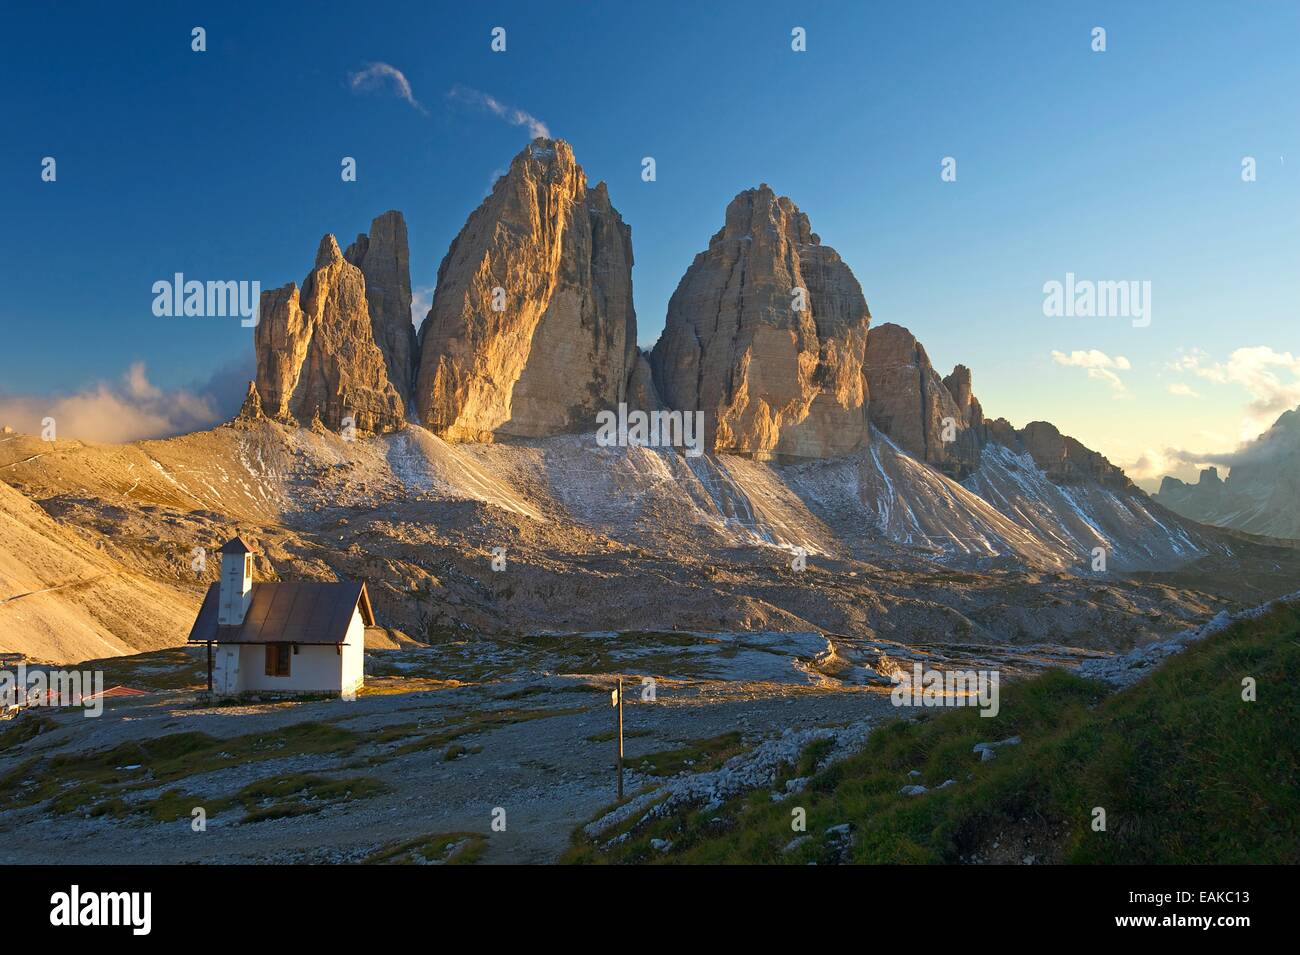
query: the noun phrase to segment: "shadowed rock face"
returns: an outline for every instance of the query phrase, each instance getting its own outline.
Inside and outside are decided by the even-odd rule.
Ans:
[[[537,138],[521,152],[456,238],[439,268],[436,293],[423,329],[415,399],[424,424],[450,439],[488,441],[499,435],[541,436],[594,429],[596,413],[621,402],[637,356],[631,280],[632,255],[630,230],[610,204],[604,183],[590,190],[567,142]]]
[[[694,260],[670,301],[664,333],[652,352],[651,363],[660,398],[671,408],[704,411],[706,442],[712,450],[768,456],[776,454],[816,457],[841,455],[862,446],[868,434],[867,393],[861,373],[870,316],[861,288],[847,265],[811,231],[808,218],[792,202],[764,185],[739,194],[727,207],[724,226]]]
[[[372,220],[369,234],[359,234],[343,255],[346,260],[360,269],[363,275],[373,337],[384,356],[389,379],[407,407],[411,405],[410,398],[415,376],[416,336],[411,313],[411,289],[407,229],[402,213],[391,209]]]
[[[1035,463],[1054,484],[1071,485],[1093,483],[1115,490],[1140,493],[1120,468],[1112,464],[1101,454],[1088,448],[1072,437],[1063,434],[1049,422],[1035,421],[1018,430],[1013,429],[1003,418],[989,424],[990,438],[1014,450],[1029,453]]]
[[[891,323],[872,328],[868,341],[865,372],[871,396],[870,415],[872,423],[901,448],[951,476],[961,478],[979,466],[980,451],[986,439],[982,409],[971,391],[971,374],[967,367],[958,364],[949,377],[943,380],[933,368],[924,348],[907,329]]]
[[[404,407],[400,395],[389,381],[385,359],[374,339],[363,272],[344,258],[333,235],[326,235],[319,246],[315,267],[299,289],[293,284],[262,293],[260,320],[255,333],[257,360],[257,386],[264,412],[277,420],[307,423],[318,417],[325,426],[338,431],[350,420],[357,429],[379,433],[396,430],[404,426]]]
[[[629,378],[626,399],[629,409],[651,412],[664,409],[663,403],[655,386],[648,354],[638,350]]]

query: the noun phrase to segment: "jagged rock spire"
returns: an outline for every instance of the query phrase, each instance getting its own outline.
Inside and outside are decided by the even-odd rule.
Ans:
[[[793,203],[764,184],[738,194],[727,207],[724,226],[694,260],[670,301],[664,334],[654,348],[651,361],[659,394],[670,408],[704,411],[706,436],[710,449],[768,455],[828,456],[850,452],[867,439],[867,395],[862,372],[870,314],[859,284],[847,264],[811,230],[809,219]]]
[[[422,422],[447,437],[462,440],[491,440],[498,435],[537,436],[594,429],[596,412],[621,402],[636,360],[636,328],[631,289],[632,252],[630,230],[610,203],[604,183],[588,190],[585,174],[565,141],[537,138],[520,153],[453,242],[438,271],[436,292],[422,331],[415,400]]]

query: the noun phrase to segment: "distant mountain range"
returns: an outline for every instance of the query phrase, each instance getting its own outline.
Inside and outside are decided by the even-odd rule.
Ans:
[[[1155,500],[1172,510],[1196,521],[1274,537],[1300,539],[1300,408],[1283,413],[1270,429],[1245,448],[1228,457],[1231,469],[1227,479],[1221,479],[1218,467],[1203,469],[1196,484],[1190,484],[1168,475],[1164,478]]]

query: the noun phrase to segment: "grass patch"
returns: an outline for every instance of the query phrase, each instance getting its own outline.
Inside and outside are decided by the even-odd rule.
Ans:
[[[482,752],[482,746],[474,746],[467,748],[457,744],[453,744],[443,753],[443,761],[450,762],[468,755],[472,755]]]
[[[731,732],[703,740],[693,741],[679,748],[633,757],[625,757],[625,764],[634,768],[640,773],[656,776],[671,776],[688,769],[693,772],[707,772],[718,768],[725,762],[745,749],[739,732]]]
[[[1171,658],[1140,683],[1119,692],[1060,670],[1004,688],[999,718],[983,718],[972,708],[887,724],[873,733],[863,751],[812,776],[803,794],[772,804],[766,790],[748,794],[707,815],[695,807],[651,822],[608,851],[594,850],[579,830],[569,861],[665,861],[703,863],[849,862],[866,863],[953,863],[972,858],[1019,862],[1021,846],[1030,846],[1038,862],[1120,864],[1300,863],[1300,766],[1296,765],[1300,730],[1300,607],[1286,605],[1241,622]],[[980,762],[973,745],[1021,735],[1022,745],[1001,748],[991,762]],[[806,809],[808,838],[792,850],[791,807]],[[847,850],[824,835],[827,827],[851,823],[855,839]],[[900,788],[917,781],[933,790],[916,798],[899,795]],[[1244,677],[1258,681],[1258,702],[1242,701]],[[650,838],[672,839],[674,849],[666,855],[649,849]],[[1106,809],[1106,832],[1092,831],[1094,806]],[[933,788],[949,778],[958,782],[942,791]]]
[[[587,736],[586,740],[593,743],[610,742],[614,740],[616,733],[615,729]],[[649,736],[653,733],[648,730],[629,730],[625,729],[623,735],[625,740],[628,739]]]
[[[486,846],[486,837],[480,833],[464,832],[453,832],[426,835],[410,840],[388,844],[361,860],[363,864],[473,864],[481,858]]]
[[[250,783],[231,796],[215,799],[204,798],[179,789],[169,789],[153,800],[127,805],[119,799],[96,803],[95,807],[116,802],[118,817],[131,813],[144,813],[157,822],[171,822],[191,817],[194,809],[201,806],[209,818],[236,807],[244,808],[246,813],[240,822],[246,824],[313,813],[339,803],[372,797],[390,791],[386,783],[367,777],[330,778],[316,774],[294,773],[273,776]],[[102,814],[92,809],[92,815]]]
[[[522,699],[549,692],[547,687],[539,685],[530,685],[496,696],[495,699],[499,701],[512,701]]]
[[[56,728],[56,723],[49,717],[41,714],[23,713],[11,720],[4,730],[0,732],[0,752],[5,752],[12,748],[16,747],[42,733],[50,731]]]
[[[455,679],[442,679],[420,676],[405,675],[399,671],[393,674],[373,676],[368,677],[366,684],[358,690],[357,698],[413,694],[459,688],[468,684]]]
[[[0,779],[0,802],[13,807],[31,806],[51,799],[51,809],[56,812],[85,811],[103,798],[238,765],[299,755],[348,755],[364,740],[360,735],[335,725],[317,722],[303,722],[275,730],[224,739],[199,732],[184,732],[125,743],[107,750],[34,758],[24,762]]]
[[[380,781],[367,777],[356,777],[333,779],[311,774],[287,774],[258,781],[243,788],[233,797],[233,801],[243,805],[247,811],[240,823],[247,824],[317,812],[335,804],[368,798],[390,791],[390,787]]]
[[[205,649],[201,648],[174,647],[155,651],[88,661],[77,665],[79,669],[103,672],[105,686],[125,685],[146,690],[173,690],[205,687],[207,678]]]

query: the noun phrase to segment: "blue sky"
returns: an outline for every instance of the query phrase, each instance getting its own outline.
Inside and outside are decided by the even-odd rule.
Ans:
[[[737,192],[765,181],[794,200],[858,275],[876,322],[896,321],[914,331],[941,372],[965,362],[987,413],[1019,424],[1044,418],[1136,471],[1195,464],[1197,453],[1228,450],[1283,405],[1300,403],[1300,131],[1294,97],[1300,86],[1300,4],[788,3],[370,3],[283,4],[7,4],[1,16],[0,259],[5,279],[0,304],[0,396],[50,397],[120,380],[134,362],[144,362],[150,388],[197,388],[222,367],[238,373],[251,362],[251,332],[230,319],[154,317],[151,284],[178,271],[199,279],[259,279],[265,289],[304,278],[324,232],[347,242],[384,209],[401,208],[410,228],[413,286],[430,288],[449,242],[530,133],[451,93],[459,85],[529,114],[572,144],[592,183],[603,179],[633,234],[635,298],[642,346],[658,337],[669,295]],[[1151,326],[1135,329],[1127,318],[1045,318],[1042,285],[1069,272],[1092,279],[1152,282]],[[405,75],[420,110],[387,88],[353,92],[347,76],[379,61]],[[341,157],[357,157],[358,182],[340,181]],[[191,52],[190,29],[206,28],[208,52]],[[57,182],[40,181],[42,157],[57,158]],[[790,50],[792,27],[807,29],[807,53]],[[507,52],[490,51],[492,27],[507,29]],[[657,182],[641,181],[641,157],[656,158]],[[940,181],[942,157],[957,159],[957,181]],[[1241,181],[1242,157],[1256,157],[1257,182]],[[1107,29],[1105,53],[1090,49],[1093,26]]]

